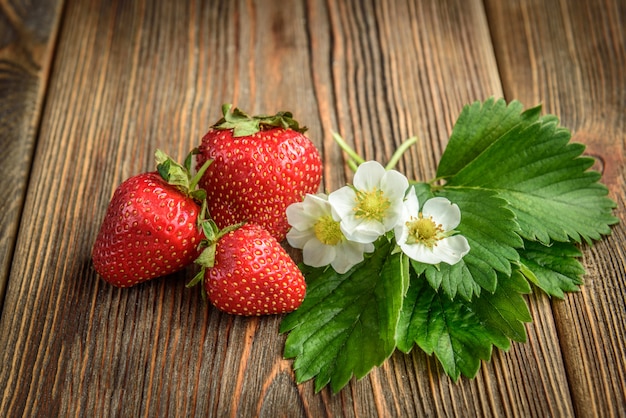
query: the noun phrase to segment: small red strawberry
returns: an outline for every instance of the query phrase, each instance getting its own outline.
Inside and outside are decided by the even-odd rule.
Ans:
[[[243,225],[235,225],[218,232],[212,237],[208,238],[209,246],[197,262],[205,267],[201,271],[188,286],[192,286],[203,280],[204,289],[212,304],[219,309],[231,314],[250,316],[287,313],[297,309],[303,301],[306,291],[306,283],[300,270],[276,239],[265,229],[255,224],[248,223]]]
[[[222,110],[224,117],[213,126],[203,138],[197,157],[198,167],[208,160],[214,160],[200,182],[200,187],[206,190],[208,207],[212,218],[221,229],[243,221],[255,223],[265,228],[279,241],[283,240],[289,228],[285,212],[290,204],[301,201],[307,193],[315,193],[320,185],[322,170],[321,160],[315,145],[302,133],[307,129],[300,127],[289,112],[282,112],[272,116],[250,116],[236,108],[230,113],[231,105],[225,105]]]
[[[204,191],[194,189],[202,173],[201,169],[193,179],[189,173],[192,159],[192,153],[187,159],[184,167],[174,162],[159,149],[156,154],[158,171],[140,174],[127,179],[116,190],[109,205],[94,245],[92,255],[93,265],[100,276],[106,281],[117,287],[129,287],[153,278],[166,275],[182,269],[196,259],[200,253],[199,245],[205,234],[197,221],[202,209],[196,200],[204,200]]]

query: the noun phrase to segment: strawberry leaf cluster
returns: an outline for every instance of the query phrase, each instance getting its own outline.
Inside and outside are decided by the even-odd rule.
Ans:
[[[524,296],[536,289],[558,298],[579,288],[585,271],[578,259],[581,254],[577,246],[582,242],[591,243],[610,233],[610,226],[618,222],[611,212],[616,205],[608,196],[607,188],[599,182],[600,174],[592,170],[593,159],[583,156],[584,146],[570,142],[571,135],[553,115],[542,116],[540,106],[525,110],[519,102],[491,99],[466,106],[458,118],[433,180],[426,182],[410,182],[409,193],[420,202],[443,197],[458,206],[462,215],[454,231],[466,238],[470,251],[457,262],[432,264],[409,258],[386,233],[373,242],[374,250],[363,255],[363,260],[346,271],[337,272],[332,266],[300,266],[307,280],[307,295],[300,309],[287,315],[281,324],[281,332],[286,333],[285,356],[293,359],[297,382],[315,378],[316,391],[328,385],[337,393],[353,377],[360,378],[385,361],[396,349],[407,353],[416,347],[437,358],[446,374],[456,381],[462,375],[470,378],[476,375],[481,362],[491,359],[493,347],[508,350],[512,341],[526,341],[525,324],[532,320]],[[349,164],[356,169],[363,161],[337,137],[350,158]]]

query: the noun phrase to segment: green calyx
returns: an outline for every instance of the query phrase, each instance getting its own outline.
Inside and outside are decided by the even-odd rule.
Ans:
[[[223,104],[222,109],[223,117],[212,127],[215,129],[233,129],[233,137],[250,136],[260,131],[277,127],[279,128],[290,129],[302,133],[306,131],[307,127],[300,127],[299,123],[294,119],[291,112],[281,111],[274,115],[261,115],[251,116],[242,111],[238,108],[233,108],[232,104]]]
[[[200,180],[213,160],[207,160],[203,166],[198,170],[196,174],[192,176],[191,171],[191,167],[194,155],[198,154],[199,150],[196,148],[189,153],[184,162],[184,166],[178,163],[161,150],[157,149],[155,153],[155,157],[157,164],[157,171],[164,180],[170,184],[179,188],[182,192],[191,197],[200,203],[206,199],[206,192],[197,187]]]
[[[216,224],[210,217],[207,205],[205,190],[199,188],[198,185],[200,180],[213,160],[207,160],[192,177],[191,168],[194,156],[201,152],[195,147],[186,157],[183,165],[178,163],[161,150],[157,149],[155,153],[155,157],[157,164],[157,170],[160,176],[168,183],[176,187],[183,193],[201,203],[201,206],[197,220],[197,227],[201,229],[205,235],[205,239],[200,242],[199,247],[205,247],[196,260],[194,262],[202,267],[196,276],[186,285],[191,288],[201,282],[204,278],[206,268],[212,267],[214,263],[216,244],[220,237],[227,232],[226,229],[220,231]],[[202,294],[206,299],[204,288]]]
[[[190,288],[202,282],[205,276],[205,270],[214,267],[216,250],[218,241],[225,235],[243,226],[247,222],[243,222],[228,226],[220,230],[216,224],[208,215],[206,200],[204,200],[198,221],[199,226],[205,235],[205,239],[201,241],[199,245],[204,248],[198,257],[194,262],[200,266],[200,270],[189,283],[185,287]]]

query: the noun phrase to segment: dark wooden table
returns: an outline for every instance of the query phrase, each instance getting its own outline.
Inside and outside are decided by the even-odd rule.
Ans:
[[[626,3],[622,0],[581,0],[246,1],[0,0],[0,158],[1,176],[0,295],[3,301],[0,322],[0,417],[185,416],[520,416],[626,416],[626,283],[625,135],[626,121]],[[153,150],[158,147],[181,159],[218,117],[221,103],[232,102],[253,113],[292,110],[321,151],[325,165],[323,184],[329,190],[344,184],[348,171],[330,133],[340,131],[366,159],[386,161],[400,141],[416,134],[422,141],[400,161],[399,169],[416,180],[431,178],[462,105],[492,96],[519,100],[528,107],[543,103],[545,112],[556,114],[596,159],[621,221],[607,238],[592,247],[582,246],[587,273],[582,291],[555,301],[537,293],[528,297],[534,323],[527,325],[528,344],[514,344],[508,353],[497,351],[474,380],[450,381],[435,360],[415,350],[411,355],[394,354],[384,365],[335,395],[326,389],[315,395],[312,382],[295,385],[290,361],[282,358],[284,336],[278,335],[280,316],[248,319],[222,314],[203,303],[198,292],[184,288],[193,272],[187,271],[130,289],[118,290],[98,279],[90,263],[90,250],[112,191],[124,178],[153,168]]]

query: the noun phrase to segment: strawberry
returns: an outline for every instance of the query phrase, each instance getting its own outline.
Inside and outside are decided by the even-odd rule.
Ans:
[[[303,275],[297,266],[279,243],[268,231],[256,224],[248,223],[228,227],[218,232],[216,228],[208,233],[208,247],[196,262],[203,266],[200,272],[188,286],[192,286],[203,281],[203,288],[212,304],[219,309],[231,314],[250,316],[287,313],[297,309],[303,301],[306,291],[306,285]]]
[[[205,236],[198,222],[202,207],[196,201],[204,199],[204,191],[194,190],[203,170],[199,170],[194,179],[189,173],[192,159],[191,153],[186,161],[186,167],[177,164],[158,149],[156,155],[158,171],[139,174],[124,181],[116,190],[109,205],[92,251],[93,264],[98,274],[106,281],[117,287],[129,287],[156,277],[163,276],[180,270],[195,260],[200,254],[199,244]]]
[[[212,218],[221,229],[243,221],[255,223],[265,228],[279,241],[283,240],[289,228],[285,212],[290,204],[301,201],[307,193],[315,193],[320,185],[322,170],[320,155],[314,145],[303,133],[307,129],[300,127],[289,112],[281,112],[272,116],[249,116],[237,108],[230,112],[231,105],[224,105],[222,109],[224,117],[210,128],[202,140],[197,157],[198,167],[208,160],[214,160],[201,180],[200,185],[207,193],[208,208]]]

